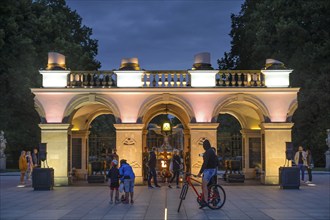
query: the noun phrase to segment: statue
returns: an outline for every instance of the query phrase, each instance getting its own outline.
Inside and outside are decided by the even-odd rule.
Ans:
[[[4,132],[2,130],[0,133],[0,170],[6,170],[6,156],[4,152],[5,151],[7,142],[4,136]]]
[[[7,142],[4,136],[4,132],[2,130],[0,133],[0,158],[4,158],[6,157],[4,153],[4,151],[6,148],[6,144]]]
[[[330,129],[327,129],[327,134],[326,143],[328,147],[328,149],[325,153],[326,157],[326,167],[324,167],[328,170],[330,170]]]

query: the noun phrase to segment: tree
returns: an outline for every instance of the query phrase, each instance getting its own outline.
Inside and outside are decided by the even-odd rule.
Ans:
[[[66,5],[64,0],[40,0],[36,1],[26,0],[19,0],[15,1],[5,0],[0,4],[0,118],[0,130],[3,130],[8,143],[6,150],[8,167],[17,166],[17,159],[21,150],[30,150],[40,143],[40,130],[38,126],[40,120],[38,115],[34,108],[34,97],[31,92],[30,88],[41,86],[41,78],[38,70],[42,67],[45,67],[47,62],[47,54],[50,50],[62,53],[67,56],[67,66],[76,69],[91,70],[95,70],[100,67],[100,63],[95,58],[97,51],[97,41],[90,38],[93,30],[81,24],[81,18],[75,11],[71,11]]]
[[[224,63],[229,64],[228,68],[239,69],[253,69],[262,67],[266,58],[273,58],[281,61],[285,63],[287,67],[294,69],[290,76],[291,86],[301,88],[298,97],[298,108],[294,114],[293,119],[294,124],[293,131],[293,142],[296,147],[301,144],[305,147],[310,147],[314,155],[314,160],[318,166],[324,166],[324,158],[326,130],[329,126],[330,122],[330,81],[329,77],[330,65],[329,61],[330,53],[330,39],[329,32],[330,20],[328,13],[330,10],[330,2],[321,0],[316,1],[256,0],[246,0],[241,9],[240,14],[231,16],[232,22],[232,29],[229,35],[232,37],[231,50],[225,56],[219,60],[220,65]]]

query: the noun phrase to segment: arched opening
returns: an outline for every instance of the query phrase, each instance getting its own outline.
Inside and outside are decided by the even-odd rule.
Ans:
[[[116,150],[116,131],[114,126],[115,122],[115,117],[111,114],[105,114],[97,116],[90,124],[89,129],[90,133],[88,139],[88,166],[89,164],[88,171],[88,176],[95,175],[105,175],[105,171],[110,168],[110,163],[114,158],[114,154]]]
[[[92,102],[84,100],[87,102],[72,102],[72,105],[68,106],[66,112],[69,114],[63,119],[68,121],[71,125],[71,131],[69,135],[68,159],[68,169],[69,175],[73,181],[76,180],[88,180],[90,183],[90,176],[96,175],[100,176],[94,179],[97,182],[104,182],[106,171],[112,159],[114,150],[116,146],[116,130],[114,126],[118,120],[117,113],[108,107],[110,106],[103,103],[94,101]]]
[[[242,137],[241,130],[242,128],[239,122],[235,117],[231,115],[226,113],[227,114],[219,114],[216,122],[220,124],[217,129],[217,153],[219,161],[219,169],[224,171],[225,167],[224,160],[239,160],[242,162]],[[241,162],[241,168],[242,164]]]
[[[171,114],[158,114],[151,119],[147,126],[146,133],[146,146],[144,150],[143,157],[143,177],[146,182],[147,178],[148,170],[146,165],[148,161],[149,152],[154,148],[157,150],[155,152],[156,154],[157,163],[156,168],[157,173],[159,181],[166,182],[171,177],[170,166],[170,162],[173,156],[173,151],[178,150],[183,162],[184,156],[184,129],[180,119]],[[172,127],[172,131],[168,134],[162,133],[161,128],[165,120],[169,120]]]
[[[227,98],[219,102],[219,105],[216,107],[215,112],[216,117],[219,124],[218,131],[218,148],[220,157],[223,161],[227,159],[236,160],[240,160],[240,169],[245,175],[247,179],[255,178],[259,179],[264,167],[265,156],[265,151],[260,125],[262,123],[269,120],[269,114],[267,109],[261,101],[250,95],[237,94],[237,95]],[[221,169],[225,168],[223,165]],[[228,145],[226,146],[220,146],[222,145]]]

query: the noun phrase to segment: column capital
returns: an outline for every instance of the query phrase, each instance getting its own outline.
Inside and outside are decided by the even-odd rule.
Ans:
[[[91,133],[90,132],[89,130],[81,130],[77,131],[71,131],[72,135],[81,136],[87,136]]]
[[[143,129],[145,125],[143,124],[137,124],[123,123],[121,124],[113,124],[117,131],[124,130],[141,130]]]
[[[73,126],[70,124],[64,124],[52,123],[49,123],[45,124],[39,124],[39,127],[43,130],[67,130],[71,128]]]
[[[256,129],[258,130],[254,129],[248,129],[244,128],[240,130],[240,133],[243,135],[259,135],[261,130],[262,129]]]
[[[263,130],[291,130],[294,124],[295,123],[261,123],[260,126]]]
[[[189,123],[188,126],[190,130],[213,130],[218,128],[219,124],[220,123]]]

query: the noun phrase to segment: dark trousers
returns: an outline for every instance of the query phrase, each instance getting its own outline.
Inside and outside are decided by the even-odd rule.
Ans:
[[[308,181],[312,182],[312,169],[311,168],[307,168],[308,176]]]
[[[171,184],[176,176],[176,184],[178,187],[179,183],[179,176],[180,172],[178,169],[177,171],[173,171],[173,175],[170,181],[169,180],[169,184],[170,182]]]
[[[154,181],[155,186],[159,185],[158,184],[157,179],[157,174],[155,168],[149,168],[148,182],[148,186],[151,186],[151,180],[153,177]]]

